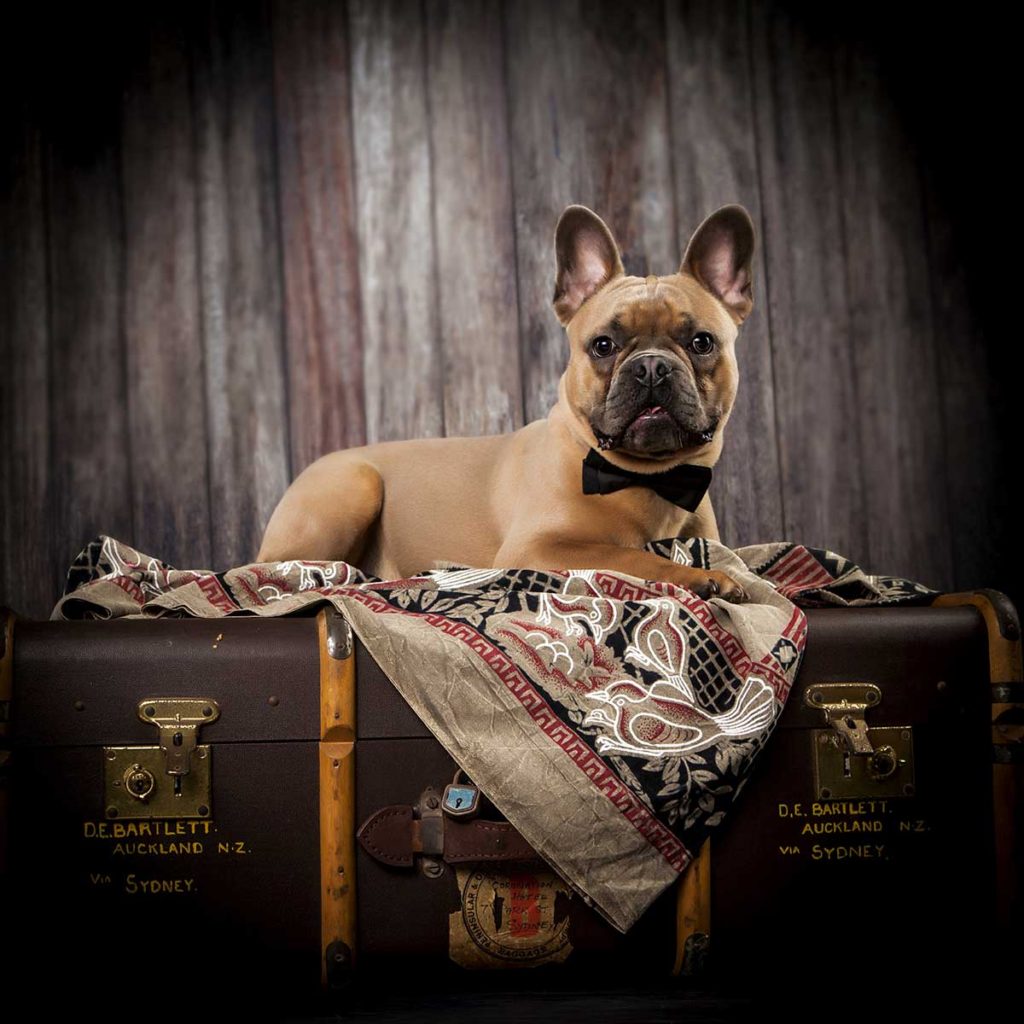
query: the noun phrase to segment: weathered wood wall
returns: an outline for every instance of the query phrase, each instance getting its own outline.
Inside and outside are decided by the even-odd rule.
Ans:
[[[548,412],[566,355],[563,333],[551,309],[554,222],[567,203],[586,203],[612,226],[629,273],[672,273],[693,227],[719,204],[741,201],[759,225],[755,311],[740,336],[740,395],[713,494],[727,544],[789,537],[846,553],[873,571],[904,574],[938,587],[992,585],[1013,590],[1009,506],[999,485],[1008,452],[1005,370],[981,315],[987,278],[962,257],[955,180],[935,162],[934,122],[920,116],[948,66],[934,61],[910,85],[882,37],[790,4],[640,2],[277,0],[269,3],[215,2],[33,17],[8,38],[0,197],[0,494],[0,600],[29,615],[48,615],[71,558],[92,535],[106,531],[177,565],[226,566],[252,559],[269,514],[289,481],[314,458],[336,448],[382,439],[507,431]]]

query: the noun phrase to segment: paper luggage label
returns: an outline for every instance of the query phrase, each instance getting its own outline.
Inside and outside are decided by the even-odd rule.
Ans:
[[[526,967],[565,961],[573,949],[569,940],[568,888],[553,872],[542,868],[530,868],[504,873],[496,871],[491,866],[481,869],[471,866],[455,868],[462,907],[449,917],[449,949],[451,959],[464,968],[497,968]]]

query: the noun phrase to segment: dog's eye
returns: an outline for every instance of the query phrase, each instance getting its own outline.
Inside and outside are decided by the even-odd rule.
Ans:
[[[611,338],[604,336],[600,336],[592,341],[590,347],[591,352],[594,357],[600,359],[606,358],[613,354],[615,350],[615,345]]]
[[[707,355],[711,353],[715,346],[715,339],[707,332],[702,331],[697,333],[691,340],[689,346],[694,353],[700,355]]]

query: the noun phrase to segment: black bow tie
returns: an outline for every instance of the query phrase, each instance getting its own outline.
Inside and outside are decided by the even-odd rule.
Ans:
[[[649,474],[622,469],[608,461],[591,448],[583,462],[583,494],[608,494],[632,486],[642,486],[653,490],[667,500],[689,511],[695,511],[708,489],[713,471],[704,465],[682,464],[664,472]]]

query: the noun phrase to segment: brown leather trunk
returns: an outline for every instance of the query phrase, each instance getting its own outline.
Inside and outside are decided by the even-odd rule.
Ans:
[[[6,897],[12,976],[120,992],[188,979],[189,989],[308,990],[345,984],[352,975],[410,977],[402,971],[450,970],[453,941],[497,966],[567,958],[536,970],[597,980],[688,975],[741,986],[798,966],[802,978],[979,965],[1019,934],[1021,687],[1019,625],[1004,597],[982,592],[941,598],[946,607],[811,610],[805,658],[784,714],[728,820],[713,835],[677,890],[667,892],[628,935],[620,935],[581,900],[544,890],[541,865],[529,862],[445,863],[442,856],[414,856],[408,868],[385,863],[354,843],[357,826],[385,806],[425,807],[427,787],[440,794],[457,769],[334,612],[278,619],[34,622],[8,620],[0,681],[0,702],[9,698],[6,768],[10,834]],[[548,899],[554,920],[569,922],[539,953],[511,954],[501,946],[502,915],[520,914],[527,938],[534,904]],[[852,684],[874,684],[881,698],[857,711]],[[172,802],[162,817],[145,817],[157,790]],[[848,701],[836,726],[819,705]],[[487,903],[467,909],[468,894],[485,890]],[[210,793],[192,788],[208,766]],[[483,929],[464,926],[470,911],[485,920]],[[846,753],[865,740],[871,753]],[[483,800],[483,819],[499,817]]]

